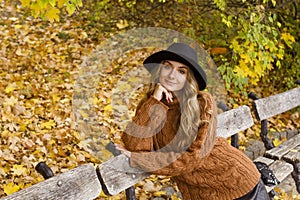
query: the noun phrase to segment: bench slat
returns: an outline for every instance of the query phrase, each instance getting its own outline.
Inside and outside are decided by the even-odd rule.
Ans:
[[[259,161],[264,163],[268,165],[275,175],[277,179],[281,182],[293,171],[293,166],[290,164],[280,160],[273,161],[275,160],[261,156],[257,158],[253,161]],[[269,192],[276,186],[268,187],[270,186],[266,186],[267,192]]]
[[[290,150],[293,149],[300,144],[300,134],[297,134],[297,135],[284,142],[278,146],[274,148],[267,151],[266,152],[266,156],[269,157],[277,159],[281,159],[285,154],[289,153]]]
[[[293,166],[290,164],[283,161],[277,160],[269,166],[270,168],[273,172],[278,180],[281,182],[290,174],[291,174],[293,170]],[[270,192],[274,187],[275,186],[270,187],[266,186],[267,192]]]
[[[258,117],[260,121],[274,116],[287,111],[300,105],[300,87],[298,87],[282,93],[264,98],[260,99],[254,101],[255,106],[257,111]]]
[[[217,134],[218,136],[226,138],[231,136],[250,127],[254,124],[252,116],[249,107],[244,105],[239,107],[222,113],[217,116]]]
[[[121,192],[137,183],[150,175],[150,174],[143,171],[135,168],[131,168],[129,162],[128,158],[125,155],[121,154],[121,155],[114,157],[107,161],[101,164],[97,167],[97,172],[100,179],[103,184],[103,191],[108,194],[111,195],[115,195]]]
[[[268,166],[272,164],[274,161],[273,159],[268,158],[261,156],[259,157],[258,157],[253,161],[256,162],[254,161],[258,162],[262,162],[268,165]]]
[[[299,163],[300,161],[300,145],[298,145],[298,146],[290,150],[288,154],[287,152],[287,154],[283,156],[283,159],[287,161],[288,162],[295,163]]]
[[[72,200],[76,199],[85,200],[90,200],[94,199],[99,196],[102,189],[95,170],[93,166],[89,164],[85,164],[71,170],[50,178],[44,181],[27,188],[19,191],[1,199],[2,200],[22,200],[27,199],[50,200],[59,200],[57,199]]]

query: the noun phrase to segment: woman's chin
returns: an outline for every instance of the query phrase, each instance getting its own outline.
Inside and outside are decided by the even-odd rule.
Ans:
[[[163,87],[167,89],[169,92],[173,92],[174,90],[175,89],[171,86],[167,85],[163,85]]]

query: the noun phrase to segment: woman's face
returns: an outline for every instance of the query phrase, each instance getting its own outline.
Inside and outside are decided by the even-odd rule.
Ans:
[[[159,80],[160,84],[164,87],[169,91],[174,92],[181,90],[184,86],[187,78],[188,68],[187,66],[179,62],[167,60],[162,63],[163,65],[160,74]]]

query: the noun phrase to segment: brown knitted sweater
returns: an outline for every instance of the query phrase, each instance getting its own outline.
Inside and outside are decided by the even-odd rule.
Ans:
[[[126,129],[122,137],[125,147],[132,152],[130,160],[131,166],[155,174],[171,176],[176,183],[183,196],[183,200],[214,200],[231,200],[243,196],[256,186],[261,176],[252,161],[248,158],[239,150],[229,145],[226,139],[216,137],[216,106],[210,94],[206,92],[200,92],[198,96],[198,101],[202,111],[200,115],[202,122],[199,127],[197,137],[186,151],[176,152],[167,147],[175,141],[180,121],[180,106],[177,100],[171,103],[167,103],[164,101],[159,101],[152,97],[146,99],[141,102],[137,109],[136,115]]]

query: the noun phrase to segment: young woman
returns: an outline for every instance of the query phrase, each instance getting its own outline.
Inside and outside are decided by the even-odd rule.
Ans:
[[[136,111],[136,115],[128,125],[122,137],[125,147],[116,143],[116,148],[129,157],[131,166],[155,174],[172,176],[182,194],[184,200],[208,200],[213,199],[222,200],[243,199],[247,200],[270,199],[260,178],[260,174],[253,162],[240,151],[228,144],[227,139],[216,137],[216,119],[217,115],[215,102],[209,93],[203,91],[206,87],[206,74],[198,63],[196,51],[188,45],[183,43],[174,43],[168,49],[154,53],[144,61],[144,66],[152,75],[153,83],[146,96],[140,103]]]

